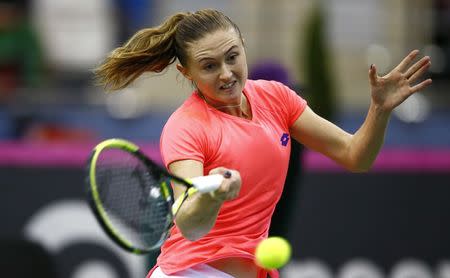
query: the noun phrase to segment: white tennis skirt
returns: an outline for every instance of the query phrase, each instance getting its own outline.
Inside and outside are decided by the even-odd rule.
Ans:
[[[164,274],[159,266],[154,270],[150,277],[151,278],[167,278],[165,277],[174,278],[233,278],[233,276],[221,271],[206,264],[200,264],[185,270],[169,275]]]

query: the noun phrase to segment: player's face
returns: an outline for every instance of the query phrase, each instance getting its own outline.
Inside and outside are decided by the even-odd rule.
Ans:
[[[243,44],[239,36],[233,28],[229,30],[219,30],[202,38],[194,43],[189,44],[187,67],[179,69],[186,77],[194,82],[198,89],[205,97],[210,104],[214,106],[232,105],[240,103],[242,91],[248,76],[248,72],[245,52]]]

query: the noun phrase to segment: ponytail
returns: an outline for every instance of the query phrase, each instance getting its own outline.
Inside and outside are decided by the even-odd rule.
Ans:
[[[123,89],[135,80],[142,74],[147,71],[154,72],[162,72],[166,67],[175,62],[177,58],[175,36],[178,25],[189,13],[177,13],[169,18],[159,27],[142,29],[132,36],[124,45],[113,50],[107,57],[94,71],[96,83],[108,90],[114,90]]]
[[[234,29],[242,40],[241,32],[235,23],[229,18],[217,10],[205,9],[192,13],[178,13],[170,17],[161,25],[155,28],[142,29],[130,38],[128,42],[112,51],[103,62],[94,71],[97,82],[108,90],[118,90],[126,87],[145,72],[160,72],[178,59],[183,66],[187,65],[189,43],[195,42],[206,35],[220,29]]]

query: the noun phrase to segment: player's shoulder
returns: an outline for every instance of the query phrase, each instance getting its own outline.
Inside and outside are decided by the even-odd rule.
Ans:
[[[269,92],[273,90],[278,90],[284,87],[286,87],[285,85],[277,81],[271,80],[257,79],[259,80],[252,80],[248,79],[246,83],[246,88],[251,89],[249,90],[264,91]]]
[[[194,92],[189,98],[185,100],[183,104],[174,111],[166,122],[166,126],[176,126],[177,128],[184,127],[192,127],[198,125],[204,125],[206,119],[208,115],[207,110],[204,104]]]
[[[245,87],[246,92],[250,95],[255,99],[261,102],[269,102],[284,101],[285,95],[289,93],[290,89],[285,85],[277,81],[269,80],[264,80],[261,79],[257,80],[248,80]]]

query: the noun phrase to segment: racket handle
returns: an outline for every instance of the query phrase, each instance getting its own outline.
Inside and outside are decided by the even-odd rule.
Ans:
[[[211,192],[217,189],[221,184],[224,178],[224,176],[220,174],[215,174],[213,175],[202,176],[191,178],[190,179],[190,180],[198,191],[202,193]]]

